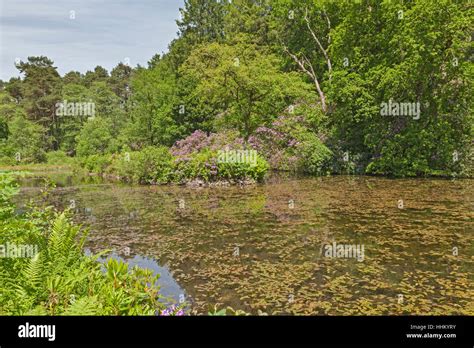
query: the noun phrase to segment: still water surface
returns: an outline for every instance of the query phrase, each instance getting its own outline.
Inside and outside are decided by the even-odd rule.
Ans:
[[[254,313],[260,310],[269,314],[355,315],[384,314],[474,314],[473,272],[474,268],[473,222],[474,180],[392,179],[367,177],[273,178],[263,185],[243,187],[191,188],[176,186],[130,186],[104,182],[85,182],[68,175],[49,175],[57,186],[50,197],[50,203],[62,209],[75,205],[74,220],[90,229],[87,246],[93,252],[115,248],[114,256],[153,270],[161,275],[160,283],[164,294],[178,300],[181,294],[190,303],[193,313],[206,314],[210,305],[228,306]],[[19,207],[31,198],[39,198],[42,179],[23,179]],[[363,257],[342,256],[330,257],[326,252],[333,243],[363,247]]]

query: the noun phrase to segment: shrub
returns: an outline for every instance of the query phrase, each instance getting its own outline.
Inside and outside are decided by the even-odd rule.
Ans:
[[[0,179],[0,213],[1,217],[0,232],[0,243],[32,244],[38,246],[37,254],[32,258],[0,258],[0,315],[151,315],[162,313],[165,306],[160,300],[159,288],[156,284],[157,276],[153,275],[151,270],[147,270],[136,267],[130,270],[126,263],[110,259],[102,266],[97,260],[100,255],[86,256],[83,251],[85,235],[80,233],[80,228],[72,224],[65,213],[56,213],[49,207],[41,209],[34,207],[25,215],[15,215],[10,199],[16,190],[16,185],[10,175],[1,174]]]
[[[263,181],[264,178],[269,168],[268,162],[262,157],[257,155],[255,164],[250,163],[246,162],[228,163],[224,162],[217,165],[217,170],[219,178],[235,180],[250,179],[257,181]]]
[[[114,155],[112,164],[108,171],[108,172],[113,173],[128,181],[136,182],[142,184],[161,184],[169,182],[171,180],[173,171],[173,157],[170,153],[168,148],[164,147],[153,147],[149,146],[140,151],[127,153],[123,153],[119,155]]]
[[[298,144],[296,152],[300,160],[298,167],[302,172],[310,174],[317,174],[319,175],[324,174],[324,171],[329,172],[330,162],[332,158],[332,151],[325,146],[314,134],[308,133],[306,139]]]
[[[261,156],[257,156],[257,161],[255,165],[248,163],[230,163],[218,162],[218,151],[232,150],[242,150],[246,149],[243,138],[240,138],[237,131],[225,131],[218,133],[211,133],[208,135],[204,132],[198,130],[186,138],[177,142],[171,149],[172,153],[176,156],[174,177],[176,182],[185,182],[190,180],[199,179],[208,182],[223,180],[230,180],[232,181],[250,179],[262,181],[269,167],[265,159]]]
[[[0,165],[8,166],[12,166],[19,163],[12,157],[6,156],[1,156],[0,159]]]
[[[91,155],[86,157],[82,157],[78,159],[80,165],[89,172],[101,174],[105,173],[108,167],[112,162],[112,155]]]
[[[112,134],[113,125],[111,121],[107,119],[97,117],[87,121],[76,139],[77,143],[76,151],[78,156],[83,157],[94,155],[102,155],[112,153],[117,150],[117,143]]]
[[[217,177],[217,153],[213,152],[208,149],[205,149],[200,152],[196,152],[186,157],[180,157],[176,159],[174,164],[175,166],[174,179],[178,182],[184,182],[196,179],[200,179],[207,182],[214,181]]]
[[[65,165],[74,163],[74,159],[70,157],[63,151],[52,151],[46,153],[46,160],[48,164],[61,165]]]
[[[0,152],[3,158],[2,162],[9,165],[18,164],[25,164],[43,162],[45,159],[45,153],[42,142],[45,132],[44,128],[37,124],[28,120],[22,116],[16,116],[9,124],[9,135],[7,140],[0,140]],[[20,161],[15,160],[18,154]]]
[[[240,138],[237,131],[224,131],[217,133],[210,133],[209,135],[201,130],[197,130],[187,137],[176,142],[171,149],[172,154],[175,156],[187,156],[201,151],[207,149],[215,151],[229,147],[235,149],[243,149],[244,145],[244,140]]]
[[[187,137],[183,139],[176,142],[171,149],[172,154],[176,156],[185,156],[194,153],[198,152],[206,148],[210,148],[214,135],[212,132],[209,136],[206,133],[200,130],[196,130],[196,131]]]
[[[472,162],[473,147],[472,140],[468,139],[457,140],[454,131],[450,129],[446,122],[438,121],[440,122],[431,124],[425,129],[419,129],[412,126],[402,133],[394,135],[392,139],[387,140],[382,143],[379,155],[372,158],[366,169],[366,173],[381,175],[389,175],[399,177],[424,176],[472,176],[473,167]],[[443,132],[443,136],[439,136],[440,132]]]
[[[179,182],[183,182],[191,180],[198,179],[208,182],[223,180],[236,181],[241,180],[252,179],[256,181],[262,181],[269,167],[267,161],[260,156],[257,156],[255,164],[244,162],[218,162],[218,152],[205,149],[200,152],[191,154],[187,157],[180,157],[175,160],[175,180]]]
[[[260,153],[269,163],[271,168],[276,170],[306,172],[312,174],[322,174],[323,170],[327,169],[328,163],[331,157],[331,152],[322,142],[309,125],[305,118],[301,116],[287,115],[282,115],[272,123],[271,127],[260,126],[249,139],[250,145]]]
[[[229,149],[228,144],[232,144],[232,149],[240,150],[244,148],[242,140],[229,132],[222,134],[212,134],[208,136],[202,132],[195,132],[194,134],[179,142],[170,150],[178,156],[173,156],[167,147],[147,147],[140,151],[123,152],[119,154],[109,155],[95,155],[84,157],[79,160],[81,166],[90,172],[113,174],[125,181],[143,184],[162,184],[171,182],[184,183],[197,179],[209,182],[224,180],[234,181],[250,179],[257,181],[262,181],[269,167],[265,159],[258,155],[255,163],[218,163],[218,150]]]

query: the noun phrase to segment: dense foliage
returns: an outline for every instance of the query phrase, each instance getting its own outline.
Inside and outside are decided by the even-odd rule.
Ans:
[[[196,132],[178,143],[184,147],[180,149],[172,148],[173,152],[181,152],[181,155],[173,155],[168,147],[147,147],[139,151],[117,153],[112,155],[93,155],[79,159],[81,166],[90,172],[103,175],[113,179],[142,184],[160,184],[171,183],[184,184],[229,183],[253,183],[262,181],[269,167],[267,161],[255,152],[254,161],[227,162],[219,160],[219,152],[205,142],[200,143],[199,151],[186,152],[184,149],[191,147],[185,143],[195,143],[194,139],[199,132]],[[204,133],[204,138],[208,137]]]
[[[146,67],[131,67],[120,62],[110,73],[100,66],[83,74],[72,71],[60,77],[53,62],[46,57],[31,57],[16,64],[23,77],[0,83],[0,163],[9,164],[47,161],[46,153],[59,150],[71,157],[77,156],[87,169],[101,172],[111,165],[117,174],[138,182],[167,182],[176,170],[187,179],[198,177],[207,180],[214,176],[205,168],[220,150],[233,145],[233,135],[220,143],[221,147],[193,153],[190,161],[182,161],[177,169],[161,146],[169,148],[198,131],[223,137],[236,131],[246,148],[253,148],[269,163],[271,169],[304,172],[312,174],[353,173],[404,176],[444,175],[449,176],[473,176],[473,54],[472,29],[474,10],[468,1],[444,1],[420,0],[413,1],[251,0],[186,0],[178,24],[180,36],[171,42],[167,54],[153,56]],[[58,114],[58,106],[64,104],[92,103],[94,110],[88,114],[72,107],[72,113]],[[230,177],[241,176],[238,171],[221,168],[221,172]],[[130,166],[120,162],[126,152],[131,154]]]
[[[127,264],[111,258],[102,264],[97,261],[101,254],[85,256],[83,249],[85,234],[70,222],[66,212],[56,212],[50,207],[31,207],[21,215],[15,214],[15,207],[10,201],[17,192],[17,186],[12,175],[2,174],[0,178],[0,244],[3,248],[0,260],[0,315],[7,315],[173,315],[182,310],[182,306],[173,306],[171,312],[165,306],[156,283],[157,278],[152,271],[136,267],[131,269]],[[33,254],[20,257],[17,250],[14,254],[4,255],[6,246],[11,249],[12,244],[18,250],[23,246],[32,246]]]

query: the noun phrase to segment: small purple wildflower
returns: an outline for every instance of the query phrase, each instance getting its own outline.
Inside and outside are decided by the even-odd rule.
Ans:
[[[158,315],[161,316],[184,316],[185,314],[183,309],[176,305],[173,305],[161,311]]]

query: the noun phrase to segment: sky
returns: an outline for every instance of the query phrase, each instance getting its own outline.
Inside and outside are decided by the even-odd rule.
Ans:
[[[127,63],[133,67],[139,64],[145,67],[148,60],[155,54],[167,51],[168,44],[176,37],[178,29],[175,21],[179,18],[179,8],[183,6],[184,0],[0,0],[0,79],[5,81],[20,75],[14,64],[16,60],[26,60],[28,56],[38,56],[43,55],[53,60],[61,76],[72,70],[84,73],[89,70],[93,70],[95,66],[100,65],[109,71],[120,62]]]

